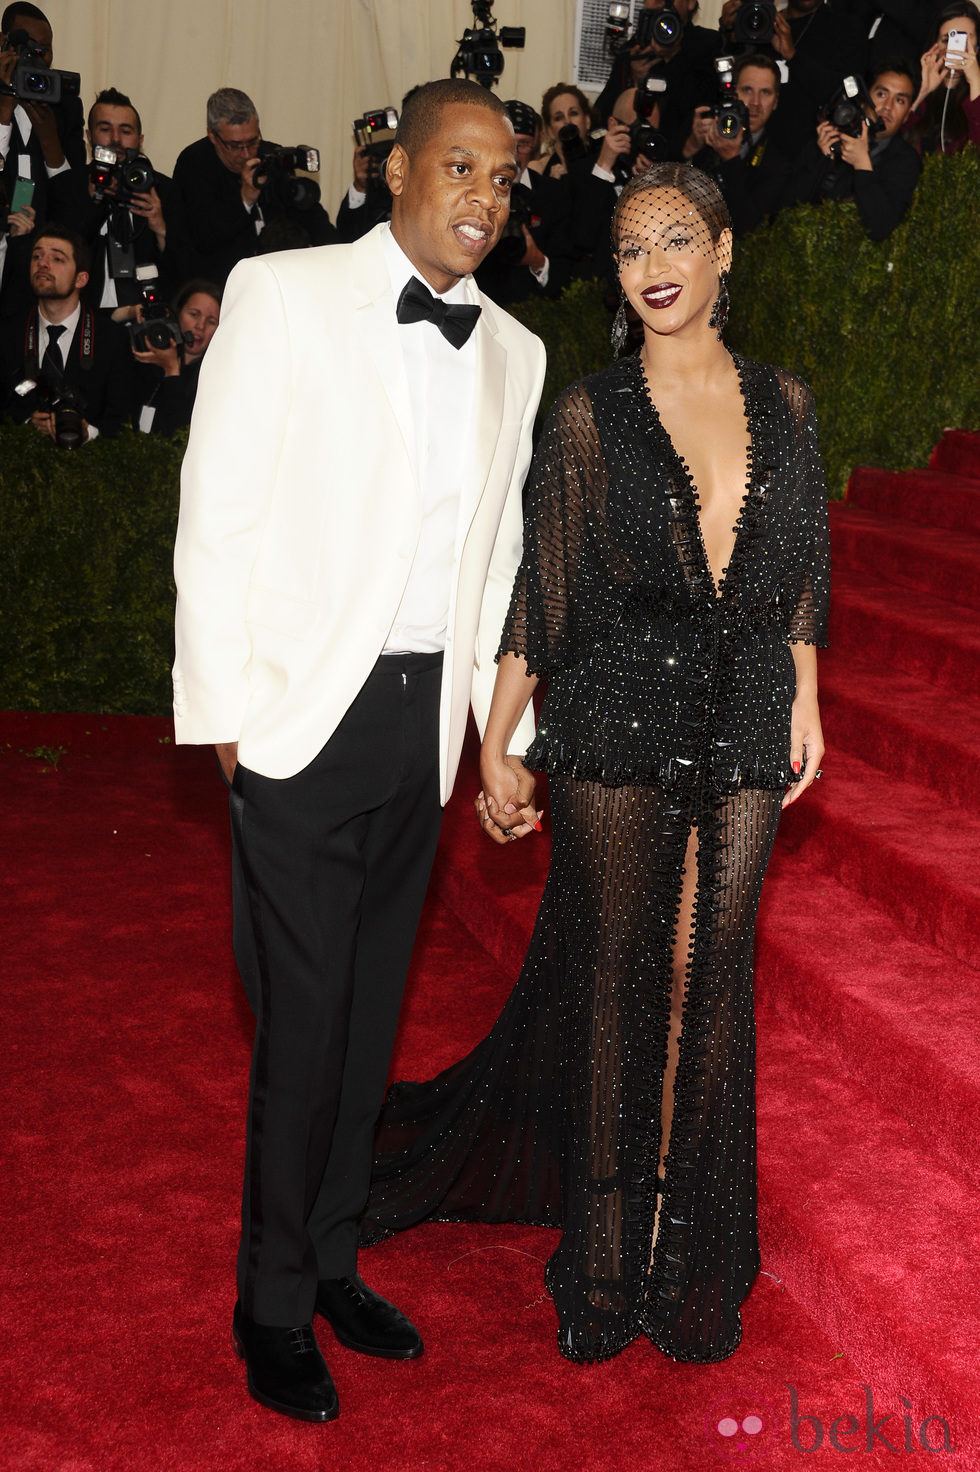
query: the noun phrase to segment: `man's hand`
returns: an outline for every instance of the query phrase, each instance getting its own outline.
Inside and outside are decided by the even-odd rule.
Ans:
[[[366,194],[369,190],[371,179],[370,157],[366,147],[359,147],[354,151],[353,162],[353,186],[359,193]]]
[[[12,81],[13,73],[19,59],[18,54],[12,50],[2,50],[0,54],[0,82],[9,86]],[[7,125],[12,121],[16,100],[12,95],[0,95],[0,125]]]
[[[841,141],[842,136],[838,129],[830,122],[825,120],[819,123],[817,129],[817,144],[820,152],[829,158],[834,156],[832,149],[833,145]]]
[[[725,137],[719,132],[716,119],[712,118],[707,140],[708,144],[722,160],[726,161],[730,160],[738,155],[744,138],[744,130],[740,129],[733,137]]]
[[[519,264],[527,266],[533,271],[541,271],[547,263],[548,259],[534,240],[530,230],[525,223],[522,227],[526,248]]]
[[[475,805],[480,824],[486,834],[500,845],[539,829],[543,812],[534,807],[535,778],[515,755],[496,760],[481,754],[481,778],[484,788],[478,795]]]
[[[720,24],[721,28],[726,34],[733,30],[737,13],[740,8],[742,0],[726,0],[722,8],[720,18]]]
[[[774,51],[787,62],[792,61],[796,53],[796,48],[789,23],[783,11],[777,11],[775,15],[773,36],[771,44]]]
[[[133,213],[144,218],[155,235],[159,250],[164,251],[166,238],[166,224],[159,195],[154,186],[147,193],[134,193],[130,206]]]
[[[216,744],[215,749],[220,767],[225,778],[229,785],[232,783],[237,765],[237,756],[238,746],[237,742]]]
[[[55,441],[56,432],[55,427],[55,416],[53,412],[45,411],[36,411],[31,415],[30,422],[33,427]],[[85,444],[90,440],[88,421],[82,419],[83,437],[81,443]]]
[[[8,215],[8,228],[11,236],[17,236],[29,234],[33,231],[36,217],[36,212],[32,206],[25,206],[15,214]]]
[[[682,152],[685,159],[690,159],[704,146],[709,143],[711,131],[714,120],[711,115],[711,107],[703,106],[696,109],[693,116],[691,131],[683,147]]]
[[[853,167],[857,171],[873,171],[873,166],[870,158],[869,147],[869,131],[866,123],[862,128],[861,134],[856,138],[848,134],[839,134],[841,160]]]
[[[596,164],[608,172],[615,172],[615,168],[621,156],[630,152],[631,145],[629,127],[613,116],[608,119],[608,130],[603,140]]]
[[[49,168],[60,168],[65,162],[65,157],[57,131],[55,114],[50,104],[44,103],[24,103],[23,105],[35,131],[42,149],[45,163]]]
[[[241,170],[241,197],[244,203],[249,209],[258,201],[261,190],[254,182],[254,177],[262,161],[257,157],[245,160]]]

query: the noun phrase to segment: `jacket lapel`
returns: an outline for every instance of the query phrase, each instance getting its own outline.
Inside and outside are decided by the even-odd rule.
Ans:
[[[503,419],[506,381],[506,354],[497,337],[496,327],[485,300],[470,279],[469,296],[472,302],[484,307],[475,331],[477,354],[472,442],[468,449],[465,477],[462,488],[461,525],[468,526],[487,486],[497,446],[500,428]]]
[[[388,401],[403,441],[416,492],[418,492],[415,432],[407,375],[397,335],[398,327],[389,276],[378,227],[352,246],[352,305],[358,313],[357,325],[365,355],[372,364]]]

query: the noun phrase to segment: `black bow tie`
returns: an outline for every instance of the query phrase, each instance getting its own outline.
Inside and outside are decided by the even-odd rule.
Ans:
[[[481,313],[481,307],[470,305],[449,305],[434,296],[418,278],[413,276],[402,290],[397,303],[396,314],[398,322],[402,324],[431,320],[451,345],[459,350],[468,339]]]

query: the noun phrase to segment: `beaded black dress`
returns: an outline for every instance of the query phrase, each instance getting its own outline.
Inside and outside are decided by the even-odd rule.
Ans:
[[[538,1223],[563,1229],[545,1276],[559,1317],[558,1348],[572,1360],[606,1359],[643,1333],[677,1360],[708,1362],[727,1358],[741,1341],[739,1308],[759,1268],[756,1209],[753,941],[757,907],[790,770],[789,735],[796,676],[790,642],[825,643],[829,584],[827,509],[810,390],[790,374],[736,358],[751,438],[748,481],[728,571],[716,589],[701,539],[696,488],[657,416],[638,357],[620,361],[564,391],[548,418],[528,484],[525,549],[501,646],[547,679],[547,691],[527,765],[548,772],[554,849],[547,883],[520,978],[491,1034],[468,1056],[427,1084],[393,1084],[380,1119],[372,1187],[361,1236],[368,1243],[425,1219]],[[674,945],[685,851],[692,826],[698,829],[697,889],[659,1224],[653,1241]]]

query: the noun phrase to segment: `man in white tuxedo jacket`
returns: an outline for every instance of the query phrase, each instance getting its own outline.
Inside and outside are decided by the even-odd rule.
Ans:
[[[489,707],[498,643],[522,546],[521,496],[545,366],[542,343],[478,292],[469,275],[500,237],[516,168],[513,131],[502,103],[477,84],[447,80],[422,87],[406,106],[388,166],[393,219],[356,243],[273,255],[239,264],[228,282],[219,327],[204,363],[184,467],[175,566],[178,593],[174,703],[177,741],[214,744],[231,792],[236,957],[256,1017],[234,1335],[254,1398],[286,1415],[323,1422],[339,1412],[335,1389],[312,1332],[317,1311],[348,1348],[393,1359],[423,1352],[415,1325],[365,1285],[357,1272],[357,1222],[368,1193],[372,1146],[406,973],[445,803],[452,789],[470,703],[482,730]],[[526,775],[515,777],[513,832],[523,836],[537,819]],[[512,744],[523,753],[533,732],[525,722]]]

